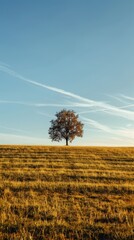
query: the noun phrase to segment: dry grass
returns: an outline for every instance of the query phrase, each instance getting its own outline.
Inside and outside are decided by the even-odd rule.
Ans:
[[[1,170],[0,179],[0,240],[44,240],[48,239],[59,240],[73,239],[84,240],[130,240],[134,239],[133,231],[134,223],[134,148],[129,148],[75,147],[52,147],[30,146],[0,146],[0,166]]]

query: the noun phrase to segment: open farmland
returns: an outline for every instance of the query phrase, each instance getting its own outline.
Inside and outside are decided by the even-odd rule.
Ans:
[[[44,240],[48,239],[59,240],[73,239],[82,240],[130,240],[134,239],[133,231],[134,223],[134,148],[119,148],[85,147],[60,147],[26,146],[0,146],[0,240]]]

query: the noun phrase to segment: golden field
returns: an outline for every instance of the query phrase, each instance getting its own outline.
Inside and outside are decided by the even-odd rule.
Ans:
[[[0,240],[65,240],[69,239],[74,240],[130,240],[134,240],[134,148],[87,147],[63,147],[41,146],[0,146],[0,236]]]

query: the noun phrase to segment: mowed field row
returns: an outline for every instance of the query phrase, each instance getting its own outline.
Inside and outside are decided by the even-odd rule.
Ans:
[[[134,161],[134,148],[119,148],[97,147],[62,147],[40,146],[0,146],[0,240],[41,240],[52,239],[56,240],[65,239],[114,240],[130,240],[134,239]]]

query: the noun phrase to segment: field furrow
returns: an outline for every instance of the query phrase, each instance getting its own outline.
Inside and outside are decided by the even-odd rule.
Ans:
[[[73,239],[84,240],[134,240],[134,148],[82,147],[62,147],[40,146],[0,146],[0,240],[61,240]]]

